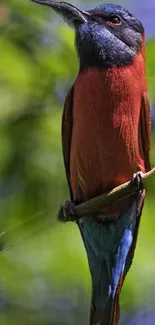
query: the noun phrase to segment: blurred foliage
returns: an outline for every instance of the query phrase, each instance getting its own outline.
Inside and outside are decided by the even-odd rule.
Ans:
[[[155,63],[155,40],[153,39],[151,39],[147,44],[147,71],[148,81],[149,97],[152,105],[155,107]]]
[[[91,294],[90,278],[85,250],[78,230],[75,224],[62,225],[56,222],[56,217],[60,204],[68,198],[68,192],[64,170],[61,149],[61,117],[64,98],[78,71],[78,67],[74,45],[74,34],[53,12],[28,1],[9,0],[0,5],[0,39],[1,43],[0,60],[0,133],[1,144],[0,149],[0,204],[1,216],[0,221],[1,247],[7,237],[7,245],[1,253],[0,272],[0,323],[3,325],[20,323],[25,324],[87,324]],[[155,269],[153,263],[154,257],[154,231],[155,221],[153,217],[155,206],[153,194],[154,187],[152,182],[145,206],[134,264],[126,281],[122,295],[122,305],[124,313],[145,306],[153,307],[155,300],[152,287]],[[147,45],[147,68],[149,91],[151,105],[155,105],[155,40],[150,40]],[[152,164],[155,165],[155,148],[152,147]],[[3,232],[8,229],[8,233],[4,237]],[[22,222],[23,226],[19,227]]]

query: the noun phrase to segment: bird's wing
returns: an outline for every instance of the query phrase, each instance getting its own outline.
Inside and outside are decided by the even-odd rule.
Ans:
[[[141,128],[142,145],[144,154],[145,164],[146,171],[148,171],[151,169],[150,160],[150,151],[151,133],[151,118],[150,107],[147,95],[147,93],[146,93],[142,95],[141,104],[141,111],[140,120]]]
[[[63,114],[62,117],[62,148],[64,160],[65,170],[66,168],[66,173],[68,184],[70,191],[71,201],[73,198],[70,182],[70,151],[72,134],[72,130],[73,118],[72,114],[73,102],[73,96],[74,88],[72,87],[69,91],[65,101]]]
[[[151,133],[151,118],[150,107],[147,95],[147,93],[146,93],[142,95],[141,103],[140,124],[140,132],[141,132],[140,136],[142,140],[142,144],[145,162],[145,168],[146,172],[150,170],[151,169],[150,158],[150,153]],[[145,189],[142,195],[137,203],[137,212],[136,223],[133,237],[133,241],[129,252],[128,255],[125,267],[124,277],[124,279],[132,263],[137,240],[140,222],[142,210],[146,193]]]

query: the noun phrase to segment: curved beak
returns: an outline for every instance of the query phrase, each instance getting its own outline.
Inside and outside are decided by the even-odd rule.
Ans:
[[[50,0],[31,0],[34,2],[38,3],[42,5],[48,6],[52,8],[60,15],[61,15],[68,24],[71,25],[75,26],[77,22],[82,23],[84,23],[88,21],[90,15],[87,11],[83,11],[70,4],[66,2],[57,2]]]

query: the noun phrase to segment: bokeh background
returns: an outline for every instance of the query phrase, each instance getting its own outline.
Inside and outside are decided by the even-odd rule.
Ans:
[[[6,0],[0,3],[0,215],[0,245],[3,249],[0,253],[0,325],[63,324],[88,324],[91,293],[91,285],[86,254],[78,229],[74,223],[69,223],[64,225],[57,222],[56,218],[59,207],[68,197],[68,193],[61,150],[61,118],[64,99],[66,94],[78,72],[78,65],[74,45],[74,33],[52,10],[35,4],[28,0]],[[121,296],[121,315],[120,324],[132,325],[155,324],[155,201],[154,197],[155,186],[151,180],[141,224],[138,242],[134,262],[126,281]],[[154,127],[155,83],[155,0],[137,0],[119,2],[134,12],[142,21],[146,29],[147,43],[147,72],[149,95],[152,111],[153,128]],[[99,1],[88,1],[71,1],[76,5],[86,9],[98,5]],[[152,138],[152,165],[155,165],[155,146]]]

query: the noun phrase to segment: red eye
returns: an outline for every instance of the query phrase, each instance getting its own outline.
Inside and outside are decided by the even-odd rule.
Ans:
[[[121,21],[120,17],[116,16],[111,16],[108,21],[109,22],[112,24],[116,25],[120,25]]]

